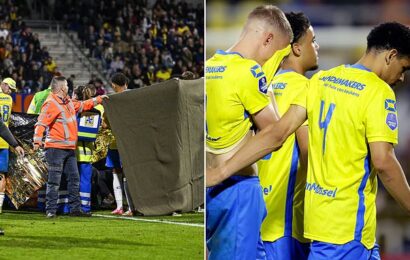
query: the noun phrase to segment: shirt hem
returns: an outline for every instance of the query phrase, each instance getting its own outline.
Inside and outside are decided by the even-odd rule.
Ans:
[[[262,241],[267,242],[273,243],[282,238],[287,237],[291,237],[301,243],[309,243],[311,242],[310,239],[306,239],[306,238],[301,239],[300,237],[295,237],[294,235],[290,236],[282,235],[278,237],[275,236],[274,238],[265,238],[267,239],[262,238]]]
[[[206,152],[208,152],[214,154],[224,154],[229,152],[236,148],[249,134],[252,130],[250,130],[244,134],[240,139],[233,144],[227,147],[221,148],[216,148],[210,147],[207,143],[206,146]]]
[[[396,144],[398,144],[398,139],[396,138],[388,138],[380,136],[377,136],[373,137],[368,137],[367,139],[369,143],[376,142],[386,142]]]
[[[324,237],[312,235],[308,233],[304,233],[305,238],[310,239],[313,241],[316,241],[328,243],[339,245],[342,245],[348,243],[352,241],[355,241],[355,239],[351,239],[335,240],[331,238]],[[364,243],[362,242],[364,241],[357,241],[359,242],[365,247],[369,250],[371,250],[375,245],[376,241],[375,240],[372,244]]]

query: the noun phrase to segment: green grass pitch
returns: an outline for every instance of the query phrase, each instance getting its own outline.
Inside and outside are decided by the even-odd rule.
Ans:
[[[0,227],[5,231],[5,235],[0,237],[0,259],[124,259],[204,259],[204,213],[187,213],[177,217],[168,216],[164,217],[134,217],[134,220],[98,217],[94,215],[110,216],[109,211],[99,211],[93,212],[94,216],[90,218],[84,218],[64,216],[60,216],[55,219],[46,219],[44,214],[35,212],[17,211],[6,211],[0,217]]]

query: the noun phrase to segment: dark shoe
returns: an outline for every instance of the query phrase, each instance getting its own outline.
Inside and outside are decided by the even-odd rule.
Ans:
[[[48,214],[47,212],[46,218],[50,219],[55,218],[58,216],[54,213],[49,212]]]
[[[91,212],[86,212],[78,211],[74,211],[76,212],[71,212],[69,215],[69,216],[74,217],[90,217],[92,216]]]
[[[115,202],[115,198],[110,194],[105,198],[103,199],[102,204],[104,205],[108,205],[108,206],[113,204]]]
[[[0,231],[0,235],[4,235],[4,232],[1,228]]]

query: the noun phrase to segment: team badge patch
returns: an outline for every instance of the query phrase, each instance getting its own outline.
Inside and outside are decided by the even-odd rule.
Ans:
[[[392,112],[396,112],[396,101],[391,99],[386,99],[385,102],[385,109]]]
[[[392,113],[388,113],[386,120],[386,123],[391,130],[395,130],[396,129],[398,125],[397,118],[396,114]]]
[[[265,94],[266,94],[268,90],[268,86],[267,81],[265,76],[259,79],[259,91]]]
[[[250,70],[252,74],[255,78],[258,78],[264,75],[264,71],[263,73],[262,68],[260,65],[254,65]]]

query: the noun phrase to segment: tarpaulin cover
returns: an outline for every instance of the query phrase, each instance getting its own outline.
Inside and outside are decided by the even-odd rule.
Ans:
[[[175,211],[188,212],[203,204],[204,198],[204,151],[203,147],[204,113],[204,106],[203,79],[193,80],[181,80],[173,79],[168,81],[147,87],[112,95],[109,100],[103,101],[107,116],[116,139],[125,174],[135,208],[145,215],[159,215],[168,214]]]

